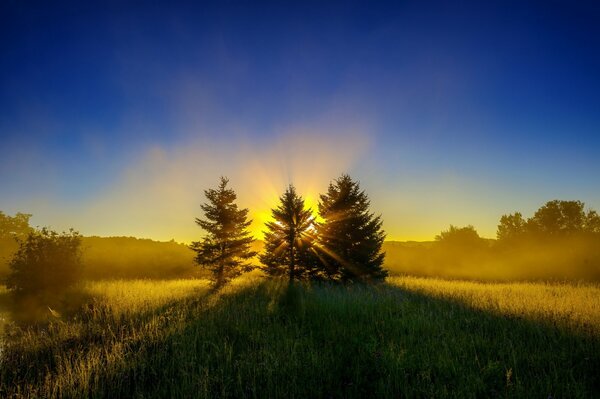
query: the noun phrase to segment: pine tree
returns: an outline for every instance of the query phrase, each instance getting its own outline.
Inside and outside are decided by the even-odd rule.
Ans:
[[[296,193],[295,189],[291,184],[280,198],[280,204],[272,210],[273,221],[265,223],[268,229],[265,233],[265,250],[260,259],[264,266],[263,271],[272,276],[279,276],[287,274],[290,282],[299,279],[311,278],[318,274],[316,259],[312,253],[312,244],[314,240],[314,231],[313,233],[314,220],[311,209],[305,207],[304,199]]]
[[[249,260],[257,254],[250,249],[253,239],[247,229],[251,223],[247,218],[249,209],[238,209],[236,202],[237,196],[233,190],[227,187],[229,180],[222,176],[218,189],[205,190],[205,195],[209,202],[201,205],[205,219],[196,218],[196,223],[207,233],[201,241],[193,242],[190,248],[197,253],[195,260],[199,265],[206,268],[212,272],[213,282],[217,288],[220,287],[233,278],[253,268]]]
[[[382,268],[385,254],[381,250],[385,235],[381,228],[382,221],[380,216],[375,217],[369,210],[370,202],[364,191],[360,189],[358,182],[353,181],[350,176],[344,174],[329,185],[327,193],[320,196],[319,209],[319,214],[324,221],[317,226],[317,249],[322,266],[329,278],[344,281],[368,282],[383,281],[387,275],[387,271]]]

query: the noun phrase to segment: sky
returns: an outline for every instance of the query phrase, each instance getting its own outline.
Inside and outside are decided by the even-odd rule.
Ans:
[[[193,218],[200,216],[203,190],[217,186],[220,175],[229,176],[240,206],[249,208],[257,238],[285,186],[293,183],[313,208],[331,180],[348,172],[369,195],[373,212],[382,216],[388,240],[430,240],[450,225],[473,225],[483,237],[495,237],[497,222],[502,214],[519,211],[528,216],[549,199],[579,199],[592,209],[600,209],[600,4],[580,1],[494,1],[334,2],[124,2],[40,2],[13,0],[0,3],[0,209],[6,213],[25,212],[33,214],[31,224],[63,230],[73,227],[85,235],[130,236],[189,242],[203,235]]]

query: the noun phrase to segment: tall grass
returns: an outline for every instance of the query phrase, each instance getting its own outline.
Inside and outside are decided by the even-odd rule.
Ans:
[[[470,307],[499,315],[525,318],[538,321],[562,324],[568,326],[573,330],[586,331],[600,336],[600,286],[595,284],[579,283],[530,283],[526,282],[504,283],[486,283],[471,281],[462,281],[412,277],[407,276],[390,278],[388,282],[392,285],[411,291],[435,297],[457,301]]]
[[[202,282],[176,284],[137,282],[109,282],[88,286],[98,304],[70,319],[60,319],[38,330],[13,331],[1,361],[0,396],[49,397],[237,397],[469,397],[592,397],[600,391],[600,348],[597,319],[589,314],[599,303],[593,287],[566,285],[531,285],[532,294],[523,286],[505,287],[489,284],[471,287],[460,282],[446,282],[404,278],[378,287],[311,285],[288,287],[284,282],[240,282],[218,293],[209,292]],[[541,305],[563,295],[576,302],[577,292],[592,306],[574,305],[571,311],[545,312],[543,320],[537,315]],[[146,301],[144,293],[154,291],[154,300]]]
[[[7,322],[8,324],[10,314],[9,310],[10,306],[10,301],[9,292],[4,286],[0,285],[0,348],[2,343],[2,338],[1,338],[4,333],[4,327]]]
[[[191,280],[181,279],[177,280],[154,281],[150,280],[126,280],[85,282],[82,286],[82,291],[94,298],[95,302],[101,306],[108,307],[110,312],[115,315],[145,312],[154,310],[169,303],[182,300],[188,297],[200,295],[208,290],[210,283],[206,280]]]

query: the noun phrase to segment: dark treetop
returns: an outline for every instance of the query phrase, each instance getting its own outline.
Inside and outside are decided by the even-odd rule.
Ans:
[[[196,218],[196,223],[207,232],[206,236],[200,241],[192,243],[191,247],[197,254],[195,261],[212,272],[215,285],[219,287],[231,279],[238,276],[245,271],[251,270],[252,266],[249,261],[257,253],[250,250],[253,239],[247,229],[251,223],[247,218],[249,209],[239,209],[235,201],[237,197],[232,189],[227,188],[228,180],[222,176],[219,188],[206,190],[205,194],[208,202],[201,205],[205,219]]]
[[[319,211],[321,216],[325,221],[317,226],[318,240],[317,250],[322,254],[321,259],[328,275],[332,278],[344,281],[379,281],[385,279],[387,273],[382,267],[385,254],[380,250],[386,235],[381,228],[382,221],[380,216],[374,216],[369,210],[370,202],[364,191],[360,189],[358,182],[353,181],[350,176],[344,174],[329,185],[327,193],[320,196]]]

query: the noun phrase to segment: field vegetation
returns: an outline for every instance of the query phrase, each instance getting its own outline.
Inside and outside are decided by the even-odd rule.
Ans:
[[[217,189],[204,191],[209,202],[202,205],[203,217],[195,219],[206,234],[189,247],[174,242],[160,243],[132,238],[86,239],[73,230],[61,233],[28,227],[28,215],[3,216],[1,236],[18,244],[8,264],[7,290],[0,291],[0,316],[6,319],[0,354],[0,397],[28,398],[81,397],[228,397],[236,398],[373,397],[595,397],[600,388],[600,290],[598,283],[600,217],[577,201],[550,201],[526,221],[519,213],[502,216],[496,241],[481,238],[473,227],[450,226],[431,243],[403,244],[399,267],[383,267],[398,259],[395,246],[386,257],[381,217],[369,212],[369,199],[356,181],[344,174],[332,182],[318,204],[319,222],[292,185],[287,188],[268,223],[264,247],[256,259],[258,245],[249,232],[248,209],[239,207],[225,177]],[[411,277],[406,274],[433,276],[438,278]]]
[[[516,282],[510,283],[485,283],[473,281],[447,280],[440,279],[408,277],[390,278],[389,283],[405,290],[433,297],[458,302],[471,308],[507,317],[516,317],[549,324],[560,324],[570,330],[600,336],[600,288],[597,284],[581,283]]]
[[[47,324],[22,329],[10,325],[1,362],[1,397],[363,397],[367,395],[403,397],[593,397],[600,388],[600,379],[596,371],[600,368],[600,287],[587,285],[530,283],[524,284],[480,283],[392,277],[389,283],[376,286],[344,286],[318,283],[289,285],[285,281],[241,278],[219,292],[211,291],[206,280],[88,282],[80,288],[89,294],[77,313],[56,317]]]

